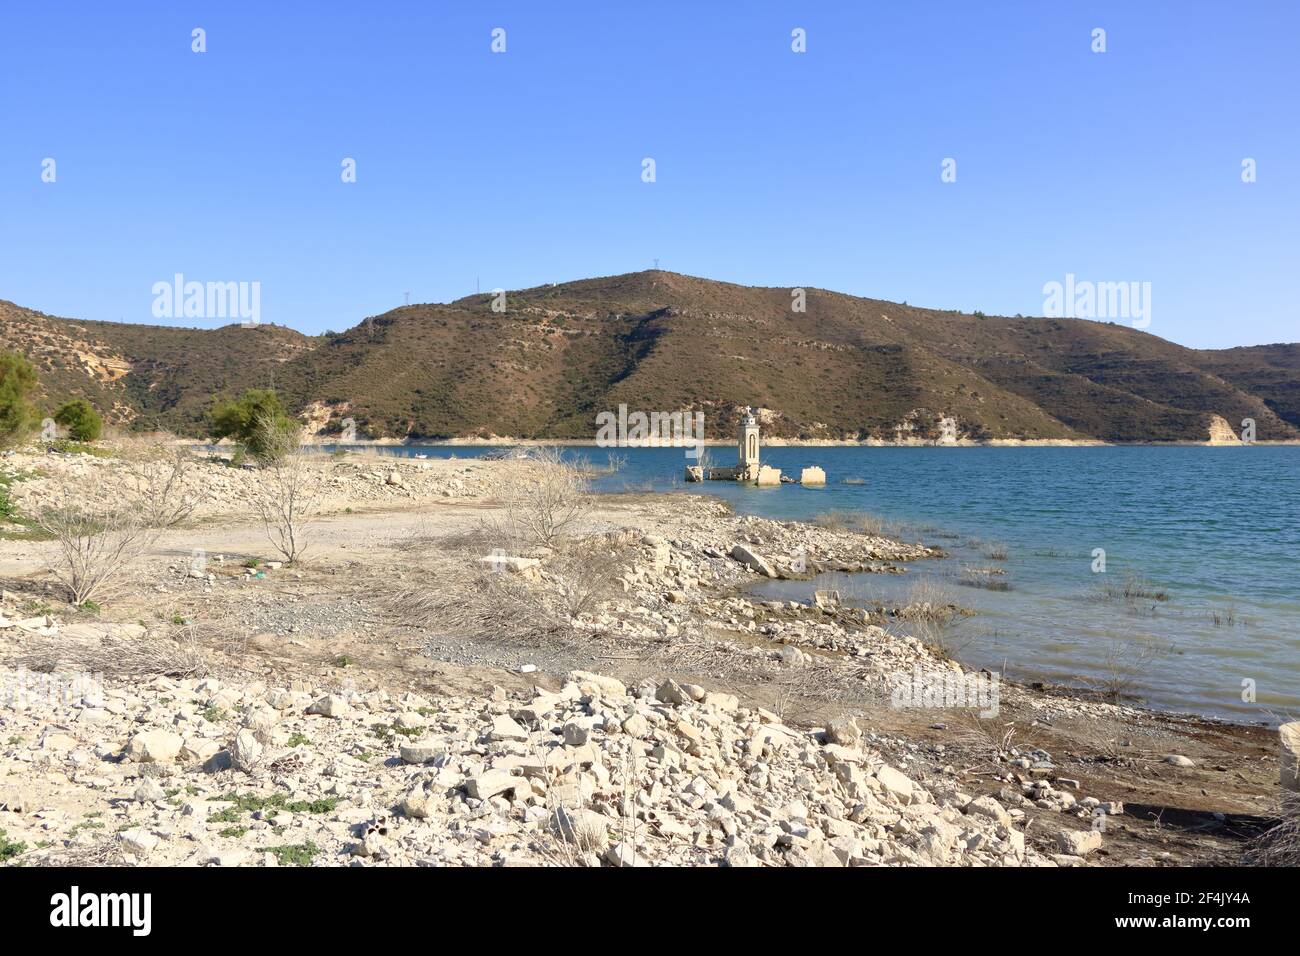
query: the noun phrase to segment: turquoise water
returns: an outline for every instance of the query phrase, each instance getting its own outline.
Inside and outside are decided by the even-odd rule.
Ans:
[[[601,491],[657,489],[711,493],[729,501],[737,512],[782,519],[806,519],[834,510],[867,511],[895,527],[902,537],[942,547],[951,557],[912,564],[906,576],[854,575],[821,582],[862,600],[904,597],[918,578],[931,579],[958,603],[978,612],[950,627],[944,639],[966,663],[1005,669],[1010,678],[1102,683],[1113,688],[1117,680],[1151,706],[1271,722],[1300,713],[1300,447],[1132,447],[764,448],[763,461],[796,476],[801,466],[819,464],[828,472],[826,488],[757,488],[724,482],[682,483],[685,458],[681,449],[629,449],[622,473],[596,482]],[[964,567],[1003,567],[1009,590],[995,591],[960,585]],[[1128,578],[1140,578],[1169,599],[1101,599],[1103,584],[1121,587]],[[394,448],[396,454],[473,457],[489,449],[437,446]],[[810,591],[808,582],[773,582],[758,589],[764,594],[802,599]],[[585,447],[574,451],[602,465],[607,452]],[[713,448],[714,463],[730,465],[731,449]],[[1095,573],[1093,551],[1105,550],[1105,573]],[[1243,681],[1254,681],[1255,701],[1244,700]]]

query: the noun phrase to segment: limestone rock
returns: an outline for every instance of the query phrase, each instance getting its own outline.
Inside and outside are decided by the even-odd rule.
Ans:
[[[266,750],[253,731],[246,728],[239,731],[229,749],[231,764],[235,769],[248,773],[253,772],[261,766],[266,755]]]
[[[861,738],[861,731],[854,719],[847,717],[839,717],[831,720],[825,729],[826,738],[829,743],[852,747],[856,745]]]
[[[526,779],[513,776],[508,770],[500,769],[493,769],[467,779],[464,783],[465,790],[470,797],[478,799],[489,799],[501,793],[526,785]]]
[[[436,737],[400,744],[399,751],[401,760],[407,764],[424,764],[430,762],[444,752],[445,747]]]
[[[568,680],[576,684],[581,692],[588,695],[597,692],[605,696],[613,698],[625,697],[627,693],[626,686],[620,681],[614,678],[585,671],[576,670],[569,673]]]
[[[658,686],[655,695],[657,700],[667,704],[680,705],[690,702],[692,698],[682,686],[673,680],[669,679]]]
[[[639,714],[633,714],[623,721],[621,727],[623,732],[633,737],[642,737],[649,731],[649,724],[645,717]]]
[[[120,833],[119,838],[122,848],[126,853],[136,857],[146,857],[159,845],[159,838],[142,828],[133,828]]]
[[[430,795],[421,784],[407,792],[398,808],[402,814],[413,819],[425,819],[430,815],[431,805]]]
[[[346,717],[351,711],[351,707],[345,698],[337,695],[326,695],[317,700],[307,708],[307,713],[336,719]]]
[[[164,729],[153,729],[136,734],[131,740],[127,749],[127,756],[136,763],[161,763],[174,761],[181,751],[184,742],[179,735]]]
[[[764,558],[746,546],[740,543],[733,545],[730,553],[731,557],[758,573],[770,578],[776,578],[777,574],[771,564]]]
[[[982,796],[971,801],[963,808],[963,812],[969,815],[974,814],[981,816],[1008,827],[1012,824],[1011,816],[1001,804],[991,796]]]
[[[1279,739],[1281,750],[1281,787],[1294,792],[1300,792],[1300,720],[1282,724],[1279,728]]]
[[[133,791],[133,799],[139,803],[155,803],[166,798],[166,791],[155,779],[147,778]]]
[[[1077,830],[1063,829],[1057,833],[1057,841],[1063,853],[1075,856],[1082,857],[1102,846],[1102,834],[1096,830]]]
[[[876,778],[886,792],[904,802],[910,802],[913,792],[913,782],[899,771],[887,765],[882,765],[875,773]]]
[[[529,740],[529,733],[513,719],[504,714],[493,717],[492,726],[488,736],[494,741],[506,741],[510,740],[525,741]]]

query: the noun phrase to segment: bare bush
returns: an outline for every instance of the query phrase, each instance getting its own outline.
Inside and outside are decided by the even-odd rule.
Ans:
[[[26,867],[48,867],[71,868],[121,866],[124,861],[122,844],[115,833],[87,845],[75,845],[67,842],[61,847],[33,851],[23,857],[22,864]]]
[[[434,552],[454,553],[468,557],[487,555],[493,548],[501,546],[502,540],[490,524],[481,522],[467,528],[444,531],[439,524],[425,516],[420,516],[412,527],[401,534],[393,543],[396,550],[418,556]]]
[[[1159,644],[1150,637],[1130,637],[1118,636],[1110,639],[1106,645],[1101,673],[1084,679],[1086,683],[1094,687],[1108,700],[1117,701],[1136,697],[1136,690],[1141,679],[1156,661],[1170,651],[1169,647]]]
[[[503,479],[498,496],[504,506],[505,516],[490,526],[502,547],[553,547],[560,540],[577,532],[591,507],[589,480],[585,463],[579,460],[566,460],[555,448],[543,447],[536,450],[527,463],[518,465]]]
[[[621,568],[617,555],[597,542],[579,542],[557,554],[546,564],[544,574],[551,587],[557,607],[572,621],[592,611],[614,594],[614,583]]]
[[[911,583],[906,596],[906,603],[898,609],[895,616],[908,621],[931,622],[941,627],[950,623],[955,617],[967,615],[969,611],[958,605],[952,592],[933,578],[921,577]]]
[[[1001,720],[995,717],[982,717],[978,710],[962,708],[955,711],[952,730],[953,743],[970,750],[976,759],[996,764],[999,757],[1009,754],[1017,729],[1014,721]]]
[[[887,536],[897,536],[901,529],[895,524],[887,521],[879,516],[863,511],[837,510],[818,514],[813,519],[813,524],[828,529],[853,532],[876,537]]]
[[[138,637],[126,634],[111,625],[82,629],[75,633],[62,632],[58,641],[43,641],[20,647],[5,661],[12,667],[22,667],[36,673],[52,673],[60,671],[99,674],[109,677],[133,677],[159,674],[171,677],[203,676],[208,670],[208,661],[199,647],[192,627],[186,626],[167,635],[145,634]]]
[[[716,467],[714,457],[709,447],[701,441],[695,447],[695,453],[693,465],[698,466],[701,470],[703,476],[706,480],[712,468]],[[691,465],[690,456],[690,452],[687,452],[688,461],[688,465]]]
[[[1012,587],[1006,579],[1004,569],[997,567],[968,566],[963,568],[957,583],[962,586],[983,589],[993,591],[1009,591]]]
[[[628,456],[626,452],[612,452],[607,453],[607,462],[605,466],[595,465],[588,465],[583,468],[584,473],[589,477],[607,477],[615,475],[622,471],[627,466]]]
[[[959,640],[946,630],[947,620],[921,616],[905,618],[905,625],[894,622],[887,622],[886,630],[890,633],[914,638],[930,651],[935,658],[942,661],[955,660],[976,640],[976,636],[968,635]]]
[[[818,655],[808,654],[801,663],[792,665],[782,664],[760,676],[750,693],[766,709],[772,712],[784,723],[803,726],[818,725],[843,712],[853,704],[860,703],[858,696],[843,679],[834,662]]]
[[[57,542],[59,560],[52,570],[67,589],[71,602],[79,606],[103,593],[139,558],[155,544],[162,532],[181,523],[193,513],[198,498],[185,486],[189,460],[184,452],[163,456],[145,457],[126,463],[126,479],[115,493],[115,504],[100,511],[88,511],[71,502],[43,510],[37,525]]]
[[[387,611],[397,622],[437,634],[452,635],[469,640],[516,642],[525,638],[546,636],[560,629],[560,622],[552,618],[546,605],[534,589],[520,576],[504,570],[494,571],[469,561],[453,561],[436,568],[427,586],[401,589],[387,601]]]
[[[389,613],[401,622],[435,634],[482,643],[501,643],[532,648],[575,648],[580,634],[590,634],[590,628],[580,628],[580,618],[593,612],[612,595],[627,558],[597,539],[576,543],[558,551],[543,564],[515,570],[510,565],[511,558],[502,555],[476,559],[461,557],[438,565],[428,586],[400,590],[389,602]]]
[[[1003,561],[1007,560],[1009,552],[1007,547],[1004,543],[997,541],[986,542],[983,551],[984,557],[989,560]]]
[[[1245,861],[1248,865],[1261,866],[1292,867],[1300,866],[1300,794],[1283,790],[1279,805],[1278,822],[1253,840],[1248,848]]]
[[[307,454],[302,451],[300,430],[287,428],[269,417],[258,420],[259,444],[265,451],[258,457],[263,466],[259,472],[259,485],[252,497],[253,508],[272,546],[291,564],[302,556],[308,544],[308,521],[317,513],[320,498],[313,479],[311,464]]]

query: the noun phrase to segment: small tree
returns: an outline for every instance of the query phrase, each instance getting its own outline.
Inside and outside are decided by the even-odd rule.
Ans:
[[[7,351],[0,351],[0,448],[9,447],[19,444],[26,438],[36,424],[36,411],[27,400],[28,393],[36,386],[37,378],[34,367],[23,356]]]
[[[292,563],[302,555],[307,545],[306,523],[316,512],[319,502],[318,494],[312,485],[310,470],[306,455],[301,449],[300,428],[286,428],[284,423],[267,414],[257,421],[254,438],[263,466],[259,486],[252,498],[254,511],[262,523],[269,540],[286,561]]]
[[[248,389],[239,399],[214,406],[210,416],[210,434],[215,439],[230,438],[240,443],[258,462],[265,462],[269,456],[282,452],[285,447],[284,439],[291,434],[297,439],[300,427],[287,413],[275,391],[270,389]]]
[[[101,417],[90,403],[82,399],[75,399],[60,406],[53,416],[55,422],[67,428],[71,438],[77,441],[96,441],[102,434],[103,422]]]

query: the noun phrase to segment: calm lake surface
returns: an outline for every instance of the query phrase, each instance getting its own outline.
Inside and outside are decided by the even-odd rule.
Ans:
[[[757,488],[726,482],[683,483],[684,454],[682,449],[624,449],[628,462],[618,475],[597,480],[600,491],[655,490],[713,494],[726,500],[739,512],[780,519],[807,519],[839,509],[870,512],[900,537],[942,547],[949,558],[911,564],[907,575],[836,575],[812,582],[766,582],[754,589],[759,595],[806,600],[814,586],[831,586],[853,600],[904,599],[920,578],[930,579],[958,604],[978,612],[946,628],[945,640],[965,663],[1004,670],[1012,678],[1112,684],[1118,673],[1133,681],[1132,691],[1150,706],[1270,723],[1300,715],[1300,447],[1133,447],[763,448],[763,461],[797,477],[801,466],[820,464],[829,478],[825,488]],[[474,457],[496,450],[485,447],[407,446],[382,450],[403,456]],[[967,567],[1004,569],[1008,591],[963,586]],[[1168,598],[1103,598],[1106,586],[1117,589],[1136,578]],[[572,450],[603,466],[608,452],[587,446]],[[731,448],[711,447],[714,464],[733,464]],[[1105,550],[1105,573],[1093,572],[1097,548]],[[1254,681],[1255,702],[1244,700],[1243,681]]]

